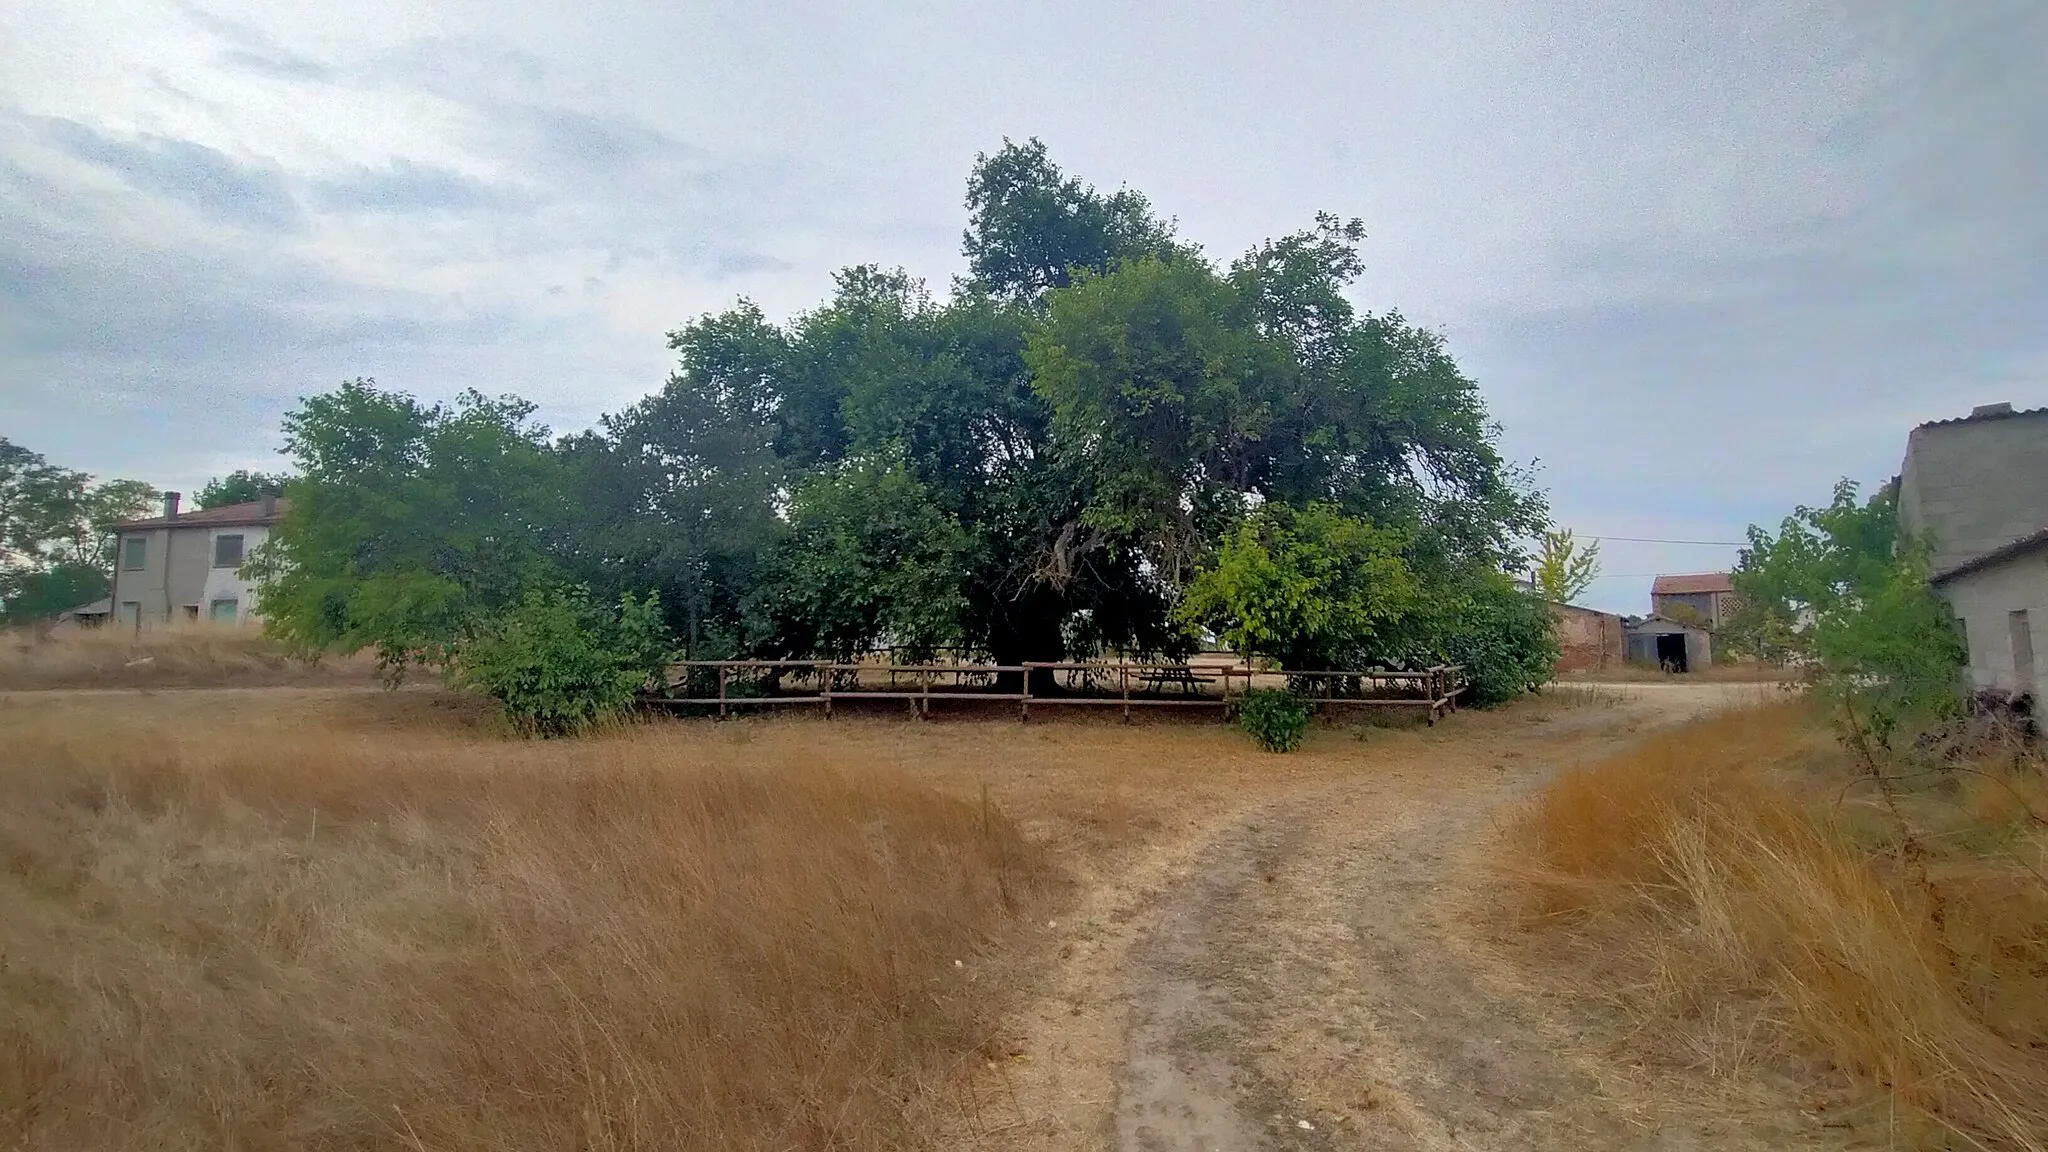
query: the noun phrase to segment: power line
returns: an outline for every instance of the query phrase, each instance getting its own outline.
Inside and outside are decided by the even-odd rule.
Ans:
[[[1719,541],[1679,540],[1614,536],[1592,536],[1587,539],[1603,541],[1727,547],[1748,547],[1748,541]]]

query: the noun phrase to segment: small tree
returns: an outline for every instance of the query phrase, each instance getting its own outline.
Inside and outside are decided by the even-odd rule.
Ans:
[[[1535,584],[1546,600],[1561,604],[1571,603],[1587,591],[1599,576],[1599,543],[1595,540],[1580,546],[1569,529],[1554,529],[1543,532],[1533,571]]]
[[[1855,483],[1839,481],[1828,506],[1797,508],[1775,536],[1754,525],[1731,580],[1739,604],[1727,630],[1727,643],[1736,651],[1805,666],[1822,688],[1840,699],[1852,724],[1866,725],[1881,742],[1904,723],[1935,721],[1953,712],[1959,703],[1965,653],[1949,609],[1929,587],[1925,545],[1898,533],[1895,491],[1888,486],[1867,501],[1860,500]]]
[[[1420,591],[1399,550],[1402,537],[1341,513],[1332,505],[1316,503],[1298,510],[1277,504],[1264,505],[1224,542],[1211,563],[1198,570],[1176,612],[1184,627],[1208,629],[1241,654],[1273,656],[1289,669],[1341,667],[1378,653],[1380,633],[1413,610]]]
[[[594,605],[581,589],[534,589],[501,617],[479,627],[456,647],[453,680],[491,695],[513,726],[540,737],[570,735],[627,711],[641,691],[661,683],[674,650],[654,596],[639,601],[627,596],[615,609]]]

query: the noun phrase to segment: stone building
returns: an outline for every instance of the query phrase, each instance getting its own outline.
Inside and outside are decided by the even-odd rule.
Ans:
[[[2008,404],[1981,405],[1967,417],[1924,424],[1911,432],[1899,480],[1900,530],[1932,547],[1932,584],[1951,606],[1964,632],[1972,680],[1978,686],[2040,693],[2044,683],[2041,648],[2048,645],[2048,408],[2016,411]]]

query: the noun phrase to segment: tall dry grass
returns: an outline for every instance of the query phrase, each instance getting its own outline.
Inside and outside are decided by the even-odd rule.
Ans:
[[[1643,1027],[1638,1040],[1673,1058],[1726,1070],[1816,1057],[1860,1087],[1897,1138],[1931,1147],[2048,1148],[2048,823],[2048,791],[2035,768],[2006,763],[1901,780],[1897,819],[1801,703],[1720,716],[1653,739],[1632,752],[1565,773],[1537,796],[1511,830],[1509,864],[1538,935],[1561,952],[1559,971],[1579,972],[1583,994],[1609,996]]]
[[[0,1144],[21,1148],[870,1149],[917,1147],[953,1064],[972,1057],[1002,999],[980,957],[1057,883],[1043,856],[999,815],[882,766],[852,774],[798,762],[741,763],[707,754],[688,728],[644,727],[572,745],[503,744],[448,730],[368,732],[319,722],[221,725],[207,708],[144,721],[15,703],[0,715]]]
[[[376,683],[375,662],[365,657],[331,657],[315,663],[289,657],[254,625],[225,625],[201,621],[138,630],[115,626],[61,629],[45,632],[32,629],[0,629],[0,690],[256,686],[260,685]]]

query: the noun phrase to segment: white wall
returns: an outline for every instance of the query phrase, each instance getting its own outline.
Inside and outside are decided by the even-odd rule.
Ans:
[[[1946,581],[1938,587],[1964,625],[1969,649],[1971,679],[1976,686],[2033,691],[2041,699],[2048,672],[2048,548],[2038,548],[1975,572]],[[2016,679],[2010,612],[2026,610],[2031,630],[2035,664],[2034,682],[2022,685]]]
[[[213,529],[208,533],[206,554],[209,566],[200,602],[202,618],[210,618],[212,604],[217,600],[234,599],[237,604],[237,620],[249,620],[257,617],[255,584],[240,577],[236,568],[216,568],[211,566],[216,541],[220,536],[241,535],[244,541],[243,555],[245,561],[267,537],[268,528],[264,526],[236,526]]]

